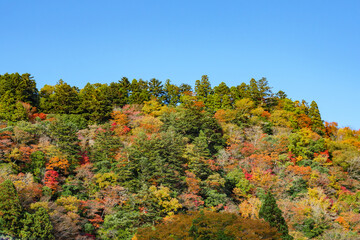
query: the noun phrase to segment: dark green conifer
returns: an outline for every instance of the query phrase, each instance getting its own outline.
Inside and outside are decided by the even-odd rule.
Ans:
[[[211,85],[207,75],[203,75],[200,82],[200,80],[198,80],[196,81],[195,86],[195,90],[197,98],[199,101],[203,101],[206,105],[207,98],[209,94],[210,95],[212,91]]]
[[[200,157],[208,158],[212,155],[211,154],[209,150],[209,146],[208,145],[206,136],[202,130],[200,130],[199,136],[194,139],[194,146],[195,144],[194,150],[198,155]]]
[[[20,228],[20,220],[22,209],[14,184],[10,180],[6,180],[0,184],[0,233],[8,234],[13,236],[17,234]]]
[[[310,106],[309,113],[308,113],[310,118],[311,118],[312,125],[312,129],[313,131],[318,133],[322,135],[324,132],[325,127],[324,126],[323,122],[321,118],[320,111],[319,111],[317,103],[314,101],[312,101]]]
[[[262,218],[269,223],[271,227],[276,227],[281,234],[282,234],[282,238],[285,240],[291,240],[294,238],[293,237],[289,235],[288,228],[288,227],[282,215],[282,211],[278,208],[275,198],[269,191],[267,195],[266,195],[260,210],[259,213],[259,217]]]

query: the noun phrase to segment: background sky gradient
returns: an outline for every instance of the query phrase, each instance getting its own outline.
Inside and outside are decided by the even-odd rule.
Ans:
[[[82,88],[87,83],[108,83],[119,80],[121,77],[149,79],[154,77],[164,82],[169,79],[176,84],[187,83],[193,86],[196,80],[206,73],[214,87],[223,81],[229,86],[237,85],[252,78],[259,79],[266,76],[274,92],[284,90],[293,101],[305,99],[309,104],[313,99],[317,102],[324,120],[338,122],[340,126],[349,126],[355,129],[360,129],[360,109],[359,105],[360,75],[360,1],[356,0],[333,1],[327,0],[279,1],[281,0],[223,1],[154,0],[150,1],[79,1],[24,1],[0,0],[0,74],[16,72],[23,73],[27,72],[33,75],[39,89],[45,84],[55,85],[59,79]]]

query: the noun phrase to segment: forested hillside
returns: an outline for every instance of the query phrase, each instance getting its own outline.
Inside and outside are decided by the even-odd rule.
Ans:
[[[80,89],[61,80],[54,86],[46,85],[39,90],[30,74],[0,74],[0,234],[18,239],[247,239],[360,239],[360,130],[338,127],[337,123],[323,121],[315,101],[310,102],[293,100],[282,91],[274,93],[265,78],[229,87],[223,82],[214,88],[206,75],[195,82],[195,90],[188,84],[175,85],[168,80],[164,83],[156,79],[130,81],[125,77],[117,82],[89,84]]]

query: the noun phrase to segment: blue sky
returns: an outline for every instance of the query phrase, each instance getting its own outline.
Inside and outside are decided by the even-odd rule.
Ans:
[[[360,129],[359,91],[360,87],[360,1],[305,0],[301,1],[276,0],[272,1],[231,1],[227,0],[219,1],[156,0],[148,1],[65,1],[24,1],[0,0],[0,75],[8,72],[31,73],[37,82],[39,90],[44,84],[54,85],[61,78],[66,82],[81,88],[88,82],[110,83],[123,77],[149,79],[154,77],[162,81],[169,79],[175,84],[187,83],[191,85],[204,74],[208,75],[213,87],[223,81],[231,86],[263,77],[267,78],[274,91],[283,90],[294,100],[317,101],[324,120],[338,122],[340,126],[349,126],[355,129]]]

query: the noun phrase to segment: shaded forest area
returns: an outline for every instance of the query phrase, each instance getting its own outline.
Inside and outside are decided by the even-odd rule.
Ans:
[[[0,235],[16,239],[245,239],[360,239],[360,130],[339,127],[335,122],[323,122],[316,102],[294,101],[283,92],[273,93],[265,78],[230,87],[223,82],[213,88],[206,74],[195,82],[195,90],[188,84],[174,85],[168,79],[164,84],[156,79],[130,81],[126,78],[107,84],[87,84],[82,90],[61,80],[54,86],[46,85],[39,90],[30,74],[0,74]]]

